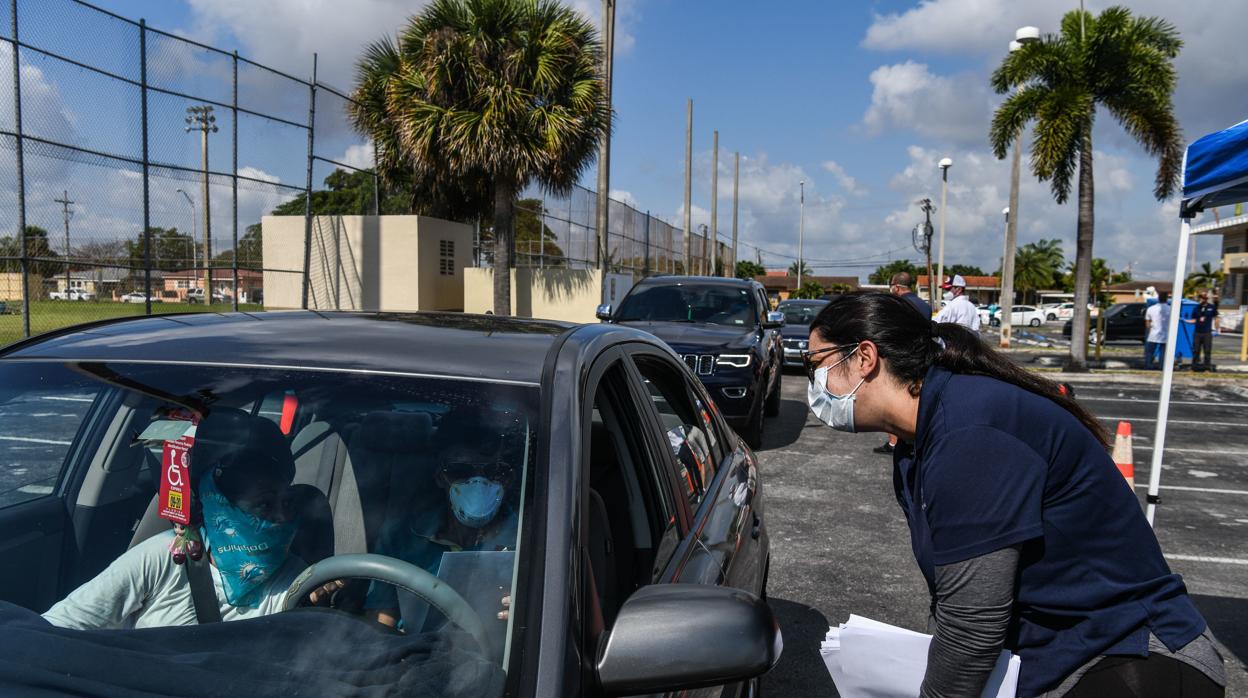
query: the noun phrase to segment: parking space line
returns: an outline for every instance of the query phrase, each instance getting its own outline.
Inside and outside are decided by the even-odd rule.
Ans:
[[[41,396],[41,399],[45,400],[60,401],[83,402],[93,402],[94,398],[84,398],[60,396]]]
[[[1248,495],[1248,490],[1237,490],[1193,487],[1187,486],[1160,485],[1158,489],[1206,493]],[[1148,490],[1148,484],[1137,484],[1136,489]]]
[[[1078,396],[1077,401],[1093,401],[1135,403],[1157,404],[1159,400],[1153,399],[1141,399],[1125,397],[1108,397]],[[1205,407],[1215,407],[1248,408],[1248,403],[1207,402],[1193,401],[1179,401],[1171,400],[1170,405]]]
[[[71,442],[66,441],[43,439],[27,437],[5,436],[0,436],[0,440],[11,441],[45,444],[50,445],[62,445],[66,446],[71,445]]]
[[[1248,451],[1205,449],[1197,449],[1170,447],[1166,447],[1165,453],[1185,453],[1207,455],[1219,455],[1248,457]],[[1136,445],[1132,447],[1134,451],[1154,451],[1154,446]]]
[[[1248,565],[1248,559],[1228,558],[1192,555],[1172,554],[1163,554],[1167,559],[1184,561],[1203,562],[1222,564]]]
[[[1199,420],[1181,420],[1169,419],[1168,424],[1177,424],[1201,426],[1248,427],[1248,423],[1228,422],[1218,422]],[[1100,419],[1107,421],[1150,422],[1155,422],[1157,418],[1119,416],[1099,416]]]

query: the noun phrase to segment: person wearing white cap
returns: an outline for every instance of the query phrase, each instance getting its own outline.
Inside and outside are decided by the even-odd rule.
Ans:
[[[942,287],[946,291],[944,295],[947,302],[937,315],[935,321],[941,323],[956,323],[976,332],[980,330],[980,321],[977,308],[965,295],[966,281],[960,274],[947,277]]]

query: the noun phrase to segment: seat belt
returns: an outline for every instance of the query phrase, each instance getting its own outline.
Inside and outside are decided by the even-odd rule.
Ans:
[[[222,621],[219,604],[209,566],[208,556],[204,555],[198,560],[187,559],[184,565],[191,592],[197,623],[202,624],[214,623]]]

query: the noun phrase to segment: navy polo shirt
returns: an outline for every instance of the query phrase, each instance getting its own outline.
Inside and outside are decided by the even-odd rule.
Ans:
[[[1033,696],[1052,688],[1085,662],[1103,654],[1146,656],[1149,631],[1175,651],[1203,633],[1205,621],[1188,598],[1182,578],[1170,571],[1134,493],[1127,486],[1107,451],[1075,417],[1051,400],[990,377],[956,374],[934,366],[925,378],[920,397],[915,444],[895,451],[894,482],[898,500],[907,516],[914,553],[930,589],[934,589],[935,567],[965,560],[1014,545],[1021,546],[1015,606],[1004,646],[1022,657],[1019,696]]]
[[[1196,308],[1193,315],[1195,322],[1195,333],[1202,334],[1208,334],[1212,332],[1213,321],[1219,314],[1217,308],[1211,303],[1199,303]]]

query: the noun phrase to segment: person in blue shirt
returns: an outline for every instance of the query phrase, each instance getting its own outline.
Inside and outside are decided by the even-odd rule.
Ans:
[[[1185,323],[1194,325],[1193,342],[1192,369],[1197,370],[1201,369],[1208,370],[1213,369],[1212,358],[1212,341],[1215,321],[1219,314],[1216,304],[1210,302],[1207,292],[1201,291],[1198,296],[1198,304],[1191,318],[1184,319]],[[1203,351],[1204,359],[1203,364],[1200,359]]]
[[[435,487],[419,487],[409,505],[399,508],[400,516],[389,518],[380,532],[377,548],[379,554],[405,560],[437,576],[443,554],[447,552],[516,550],[519,520],[514,509],[518,495],[517,471],[520,466],[515,449],[488,426],[490,419],[478,410],[462,410],[443,417],[439,425],[436,446],[438,453],[431,484]],[[373,582],[364,604],[370,616],[387,625],[398,626],[400,619],[399,597],[393,585]],[[500,618],[506,618],[510,601],[505,597],[500,600]]]
[[[894,456],[894,491],[909,524],[913,552],[932,596],[931,643],[921,696],[979,696],[1003,648],[1021,656],[1018,696],[1187,697],[1224,696],[1225,670],[1203,617],[1191,602],[1181,578],[1171,572],[1136,497],[1120,475],[1108,451],[1108,435],[1096,419],[1049,380],[1015,365],[960,325],[927,322],[899,297],[869,292],[844,296],[825,307],[813,322],[804,361],[809,378],[808,401],[813,413],[828,426],[843,431],[885,431],[902,437]]]

